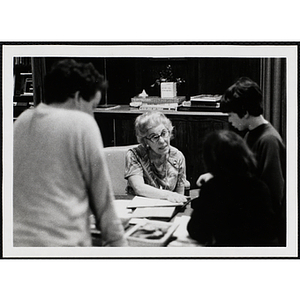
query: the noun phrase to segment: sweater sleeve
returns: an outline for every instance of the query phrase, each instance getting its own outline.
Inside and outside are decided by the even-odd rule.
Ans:
[[[113,201],[114,201],[114,197],[109,174],[103,151],[103,144],[100,132],[96,122],[93,122],[93,126],[90,126],[88,130],[85,131],[82,137],[82,143],[84,147],[84,159],[88,162],[84,173],[85,173],[90,204],[91,209],[95,216],[96,220],[96,225],[101,232],[103,246],[126,246],[127,243],[124,237],[124,230],[120,220],[116,213]]]
[[[280,156],[280,145],[278,144],[278,140],[271,136],[270,136],[263,139],[258,146],[259,148],[257,153],[260,153],[257,157],[260,168],[260,177],[268,186],[270,190],[274,205],[275,210],[280,204],[284,196],[284,191],[285,181],[283,172],[281,164],[282,159]]]

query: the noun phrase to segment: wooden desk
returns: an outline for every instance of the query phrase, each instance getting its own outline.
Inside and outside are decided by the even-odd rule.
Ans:
[[[190,247],[201,246],[201,245],[189,237],[186,227],[190,217],[192,211],[190,203],[183,212],[179,212],[170,222],[175,222],[179,223],[177,230],[173,233],[173,238],[166,247]],[[116,206],[119,217],[124,220],[127,216],[126,211],[126,207],[129,203],[129,201],[134,197],[131,195],[120,195],[116,196],[116,200],[119,204]],[[93,246],[101,246],[101,235],[99,231],[93,228],[92,232],[92,236]],[[190,195],[192,199],[196,198],[199,194],[199,189],[195,189],[190,191]],[[130,226],[125,229],[127,230],[133,226]]]
[[[228,129],[230,126],[228,122],[228,115],[220,112],[202,111],[163,111],[172,122],[174,129],[174,138],[171,142],[172,145],[182,151],[186,159],[186,163],[187,179],[190,181],[192,189],[196,188],[196,181],[201,173],[205,172],[204,165],[202,159],[202,142],[205,135],[209,132],[220,129]],[[96,109],[94,114],[102,135],[104,146],[118,146],[136,144],[137,142],[134,130],[134,122],[137,116],[145,112],[137,109],[132,109],[127,105],[120,105],[117,108],[108,110],[102,109]]]

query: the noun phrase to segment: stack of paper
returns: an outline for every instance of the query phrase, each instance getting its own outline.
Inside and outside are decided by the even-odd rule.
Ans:
[[[181,202],[179,203],[174,203],[167,200],[158,199],[150,198],[145,197],[135,196],[127,206],[127,208],[131,208],[132,209],[142,207],[172,207],[181,206],[185,204]]]
[[[160,218],[158,219],[165,218],[171,218],[175,210],[175,207],[139,207],[141,208],[136,208],[132,214],[132,217],[137,218]]]

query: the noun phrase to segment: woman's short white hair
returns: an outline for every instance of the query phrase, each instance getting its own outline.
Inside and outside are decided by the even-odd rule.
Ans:
[[[147,135],[148,130],[161,124],[163,124],[168,131],[169,131],[171,135],[171,139],[173,136],[173,128],[171,120],[166,117],[162,112],[158,111],[150,111],[138,116],[135,121],[135,131],[137,139],[138,142],[144,145],[146,145],[145,138]]]

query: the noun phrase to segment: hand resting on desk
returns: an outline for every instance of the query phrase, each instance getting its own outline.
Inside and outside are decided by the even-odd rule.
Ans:
[[[166,198],[168,201],[176,203],[185,203],[187,200],[185,196],[176,192],[168,191],[167,190],[165,191],[167,195]]]
[[[129,185],[133,188],[135,195],[152,198],[164,199],[169,201],[172,202],[178,203],[182,203],[186,202],[186,198],[183,194],[184,190],[182,190],[182,194],[178,192],[175,192],[168,190],[159,189],[157,188],[144,183],[144,181],[143,177],[136,175],[132,176],[128,178]]]

